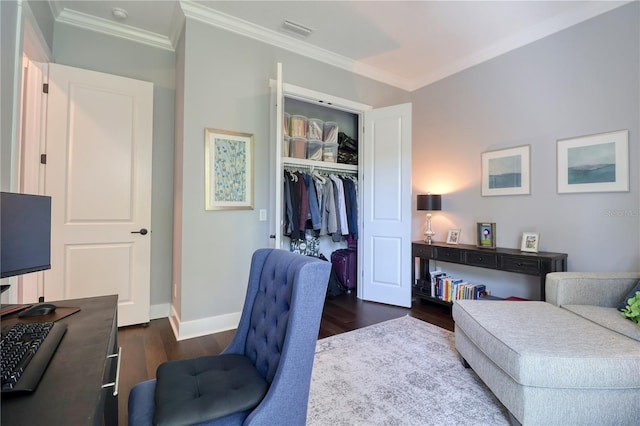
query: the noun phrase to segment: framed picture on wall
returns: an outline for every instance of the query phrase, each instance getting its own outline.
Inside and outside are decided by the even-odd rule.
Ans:
[[[538,252],[539,238],[539,234],[532,232],[524,232],[522,236],[521,251],[526,252]]]
[[[253,134],[207,128],[205,128],[205,166],[206,210],[222,210],[253,209]]]
[[[530,194],[530,145],[481,153],[482,171],[482,187],[481,196],[517,195]]]
[[[484,222],[485,223],[477,223],[477,246],[481,248],[496,248],[496,224]]]
[[[608,192],[629,192],[629,156],[628,129],[611,132],[559,140],[557,142],[557,193]]]

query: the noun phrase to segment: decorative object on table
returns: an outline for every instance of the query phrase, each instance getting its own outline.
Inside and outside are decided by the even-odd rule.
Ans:
[[[481,248],[496,248],[496,224],[491,222],[485,222],[483,223],[477,223],[477,246]]]
[[[448,244],[458,244],[461,232],[461,229],[450,229],[448,233],[447,239],[446,242]]]
[[[427,227],[424,234],[425,236],[425,242],[428,244],[432,244],[434,234],[436,233],[432,231],[431,224],[432,211],[441,211],[441,195],[431,194],[430,193],[423,195],[417,195],[417,211],[427,211]]]
[[[205,140],[206,210],[253,209],[253,134],[207,128],[205,132]]]
[[[539,244],[539,233],[529,232],[524,232],[522,236],[521,251],[526,252],[532,252],[537,253]]]
[[[481,153],[482,173],[482,196],[519,195],[530,194],[530,145]]]
[[[557,140],[557,193],[606,192],[624,192],[629,191],[629,156],[628,129],[605,133]]]

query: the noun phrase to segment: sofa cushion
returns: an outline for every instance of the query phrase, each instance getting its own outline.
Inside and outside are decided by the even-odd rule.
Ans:
[[[640,389],[640,344],[636,341],[597,325],[577,315],[548,303],[539,301],[524,301],[516,303],[499,301],[461,300],[454,303],[453,312],[455,323],[481,351],[517,383],[528,386],[575,389]]]
[[[620,311],[624,311],[627,305],[628,300],[636,295],[637,294],[635,293],[640,291],[640,280],[636,285],[624,298],[618,305],[617,308]]]
[[[621,314],[617,309],[598,306],[586,305],[563,305],[562,308],[566,309],[582,317],[602,326],[640,342],[640,328],[637,324],[630,321]]]
[[[208,356],[192,359],[162,363],[158,368],[155,395],[154,425],[176,425],[193,424],[223,417],[238,412],[247,411],[259,405],[270,386],[262,377],[248,358],[242,355],[225,354],[216,356]]]

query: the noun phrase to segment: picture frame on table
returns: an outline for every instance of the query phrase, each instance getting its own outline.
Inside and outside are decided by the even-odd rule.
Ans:
[[[461,229],[450,229],[448,232],[446,243],[455,245],[459,244],[459,240],[461,232]]]
[[[486,152],[481,154],[482,176],[482,183],[481,196],[522,195],[530,194],[530,182],[531,178],[530,165],[530,145],[521,146],[505,149]]]
[[[610,132],[557,140],[557,193],[615,192],[629,192],[629,152],[628,129]]]
[[[521,244],[521,251],[526,252],[532,252],[537,253],[539,244],[539,233],[531,232],[523,232]]]
[[[492,222],[477,222],[477,247],[482,248],[496,249],[496,224]]]
[[[205,186],[206,190],[205,201],[205,210],[253,210],[254,188],[253,163],[254,159],[253,134],[216,129],[205,128]]]

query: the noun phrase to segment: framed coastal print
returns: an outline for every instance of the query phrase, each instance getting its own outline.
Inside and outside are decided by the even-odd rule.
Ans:
[[[506,149],[481,153],[482,169],[482,196],[521,195],[530,194],[530,145]]]
[[[477,223],[477,246],[481,248],[496,248],[496,223]]]
[[[608,192],[624,192],[629,191],[629,155],[628,130],[622,130],[611,132],[559,140],[557,142],[557,193]]]
[[[461,231],[461,229],[450,229],[448,232],[446,243],[449,244],[458,244]]]
[[[532,232],[524,232],[522,236],[521,251],[526,252],[538,252],[539,238],[539,234]]]
[[[207,128],[205,132],[205,166],[206,210],[253,209],[253,134]]]

